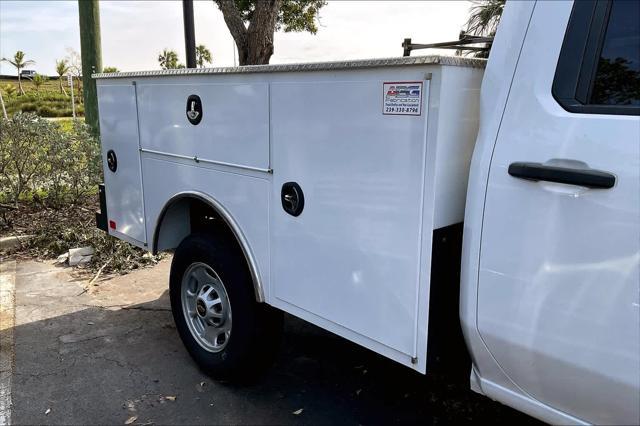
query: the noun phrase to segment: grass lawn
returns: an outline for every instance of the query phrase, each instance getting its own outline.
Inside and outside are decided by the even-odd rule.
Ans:
[[[8,115],[12,115],[17,112],[33,112],[43,117],[72,117],[72,109],[70,91],[65,77],[63,80],[63,85],[66,91],[66,95],[60,91],[58,79],[50,79],[41,85],[38,91],[32,81],[26,78],[21,81],[26,95],[18,95],[18,82],[14,79],[0,79],[0,91],[4,100]],[[77,93],[77,86],[74,80],[74,91],[76,110],[76,116],[83,116],[84,111],[81,94]],[[10,89],[9,86],[13,86],[14,90]]]

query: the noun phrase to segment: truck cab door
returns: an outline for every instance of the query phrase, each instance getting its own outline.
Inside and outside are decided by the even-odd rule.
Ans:
[[[640,3],[620,1],[587,1],[579,2],[540,2],[536,4],[514,77],[491,161],[483,220],[478,291],[478,330],[485,344],[506,375],[525,396],[585,422],[604,424],[638,424],[640,420],[640,92]]]

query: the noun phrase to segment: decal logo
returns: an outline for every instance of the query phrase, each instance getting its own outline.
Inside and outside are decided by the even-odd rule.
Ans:
[[[417,85],[408,86],[402,85],[392,86],[391,85],[386,95],[388,97],[420,97],[421,87]]]
[[[423,82],[385,82],[383,85],[383,115],[406,115],[421,116]]]

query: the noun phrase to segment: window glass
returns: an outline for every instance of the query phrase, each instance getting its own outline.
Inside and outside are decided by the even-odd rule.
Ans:
[[[640,106],[640,1],[634,0],[614,0],[611,5],[610,15],[598,64],[590,104],[616,105],[629,105]]]

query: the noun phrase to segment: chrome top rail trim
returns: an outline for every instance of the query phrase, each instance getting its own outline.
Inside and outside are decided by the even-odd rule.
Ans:
[[[110,73],[96,73],[91,76],[97,79],[166,76],[199,75],[226,74],[261,73],[319,71],[370,68],[396,66],[423,65],[441,65],[485,68],[487,60],[483,59],[454,56],[429,55],[427,56],[403,57],[357,60],[325,62],[263,65],[255,65],[228,67],[160,70]]]

